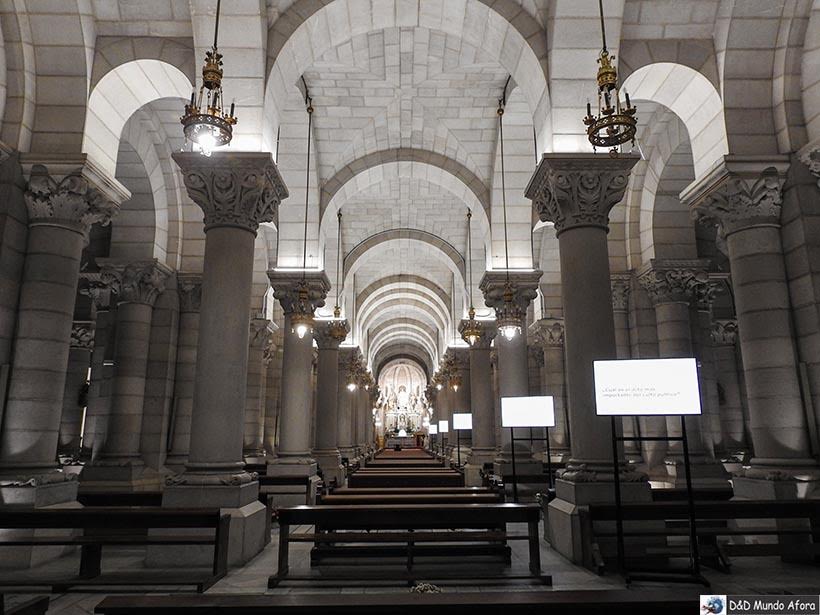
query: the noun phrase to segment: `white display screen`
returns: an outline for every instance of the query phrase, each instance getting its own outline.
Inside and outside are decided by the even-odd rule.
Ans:
[[[438,432],[441,433],[448,433],[449,431],[449,421],[445,420],[440,420],[438,423]]]
[[[472,430],[472,415],[469,413],[454,413],[452,417],[453,421],[453,430]]]
[[[523,427],[555,427],[555,419],[553,397],[549,396],[534,396],[532,397],[507,397],[501,399],[502,427],[508,428]]]
[[[428,426],[428,434],[431,435],[437,435],[438,431],[438,429],[437,425],[432,424]]]
[[[668,359],[594,361],[594,373],[597,415],[605,416],[650,415],[655,416],[678,415],[700,415],[701,411],[697,366],[695,358],[676,358]]]

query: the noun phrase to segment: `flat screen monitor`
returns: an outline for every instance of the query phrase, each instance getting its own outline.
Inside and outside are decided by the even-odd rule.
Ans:
[[[502,427],[508,428],[527,427],[555,427],[555,418],[553,396],[532,396],[530,397],[504,397],[501,401]]]
[[[603,416],[640,416],[701,415],[701,409],[697,365],[695,358],[671,358],[667,359],[616,360],[594,361],[594,376],[597,414]]]
[[[453,430],[472,430],[472,415],[469,413],[454,413],[452,417],[453,421]]]
[[[449,421],[445,420],[440,420],[438,423],[438,432],[444,434],[449,432]]]

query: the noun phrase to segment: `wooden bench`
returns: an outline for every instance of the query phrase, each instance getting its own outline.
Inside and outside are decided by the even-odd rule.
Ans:
[[[48,596],[43,596],[27,600],[13,607],[5,607],[4,595],[0,594],[0,614],[5,615],[45,615],[49,607],[50,601]]]
[[[484,487],[386,487],[382,488],[376,487],[369,488],[345,487],[340,487],[330,491],[331,494],[346,495],[378,495],[405,494],[409,495],[416,494],[451,494],[470,493],[477,494],[481,493],[490,494],[496,494],[503,498],[503,491],[494,488]]]
[[[693,490],[695,500],[702,501],[729,501],[734,495],[732,488],[728,487],[726,488],[697,488]],[[688,496],[686,488],[658,488],[651,490],[652,501],[663,502],[687,501]]]
[[[0,530],[21,530],[35,535],[22,535],[19,531],[2,532],[0,539],[0,558],[4,547],[77,546],[81,548],[79,575],[56,579],[34,579],[28,571],[17,575],[5,574],[0,586],[0,592],[7,588],[50,587],[52,592],[63,592],[70,588],[80,587],[87,588],[115,585],[191,585],[201,592],[211,586],[227,573],[228,537],[230,516],[215,509],[173,509],[153,507],[137,508],[103,507],[88,507],[69,509],[21,509],[7,508],[0,510]],[[155,546],[210,545],[215,547],[211,574],[167,573],[152,575],[144,572],[103,574],[101,569],[102,549],[106,546]],[[62,535],[37,535],[35,530],[80,530]],[[186,530],[181,534],[153,533],[149,530],[170,530],[174,529]],[[202,530],[192,534],[189,530]]]
[[[820,561],[820,500],[771,501],[695,501],[697,531],[702,555],[706,563],[727,569],[729,556],[767,556],[778,555],[789,561]],[[666,538],[689,536],[688,506],[686,502],[625,503],[621,508],[623,522],[633,525],[624,531],[626,553],[629,557],[629,537],[657,537]],[[583,535],[591,536],[596,543],[599,538],[615,540],[614,522],[617,517],[617,509],[614,503],[581,508],[579,512]],[[777,537],[777,542],[755,543],[750,544],[719,542],[718,539],[732,537]],[[682,554],[671,545],[652,554],[673,556]],[[766,520],[770,523],[745,526],[731,522],[738,521]],[[662,528],[656,523],[647,528],[636,528],[634,522],[663,522]],[[604,562],[590,562],[601,571]],[[595,526],[607,522],[606,530]],[[593,544],[592,553],[597,550]]]
[[[77,501],[84,506],[93,507],[105,506],[128,507],[144,507],[148,506],[159,507],[162,503],[162,491],[111,492],[101,491],[85,491],[83,490],[78,493]]]
[[[427,555],[457,557],[462,554],[503,554],[508,565],[511,559],[507,540],[527,540],[529,544],[529,568],[532,575],[540,575],[540,552],[538,530],[541,509],[533,505],[507,504],[463,504],[433,505],[416,504],[412,505],[382,505],[368,507],[365,515],[361,506],[349,505],[299,506],[280,510],[278,565],[277,574],[269,578],[269,587],[276,587],[289,573],[289,544],[293,541],[315,543],[311,555],[311,565],[326,556],[406,556],[407,571],[412,570],[414,555]],[[506,523],[527,523],[528,533],[522,537],[507,534]],[[315,525],[315,533],[291,535],[290,528],[297,525]],[[339,543],[380,543],[383,547],[338,547]],[[452,545],[442,548],[442,543],[462,543],[464,548],[459,549]],[[417,543],[439,543],[428,548]],[[391,543],[402,545],[398,548],[385,546]]]
[[[287,614],[312,615],[384,615],[416,615],[421,612],[455,615],[495,615],[505,611],[525,615],[541,615],[552,612],[564,615],[598,615],[609,610],[637,615],[691,615],[698,612],[699,606],[697,591],[666,590],[662,591],[637,591],[604,589],[593,591],[574,590],[569,591],[483,592],[429,594],[399,593],[250,595],[224,594],[149,596],[113,596],[105,598],[94,610],[98,615],[189,615],[193,613],[205,613],[209,615],[272,615]]]
[[[344,504],[364,506],[387,504],[451,504],[494,503],[503,502],[503,497],[496,492],[486,493],[444,493],[430,494],[408,493],[402,494],[391,493],[362,495],[333,493],[317,497],[317,505],[331,505]]]
[[[348,484],[352,487],[386,487],[419,486],[427,487],[431,486],[464,487],[464,478],[462,474],[452,471],[436,473],[397,472],[379,472],[369,473],[362,471],[356,471],[348,477]]]
[[[277,476],[259,475],[257,479],[259,483],[259,499],[263,504],[268,505],[269,496],[272,492],[271,487],[288,486],[299,486],[304,488],[306,496],[309,494],[310,490],[314,489],[315,478],[307,476]]]

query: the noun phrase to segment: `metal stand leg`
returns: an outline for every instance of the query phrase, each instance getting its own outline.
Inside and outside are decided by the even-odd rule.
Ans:
[[[514,428],[510,427],[511,441],[512,470],[513,474],[513,488],[514,502],[518,504],[518,498],[517,475],[516,470],[515,449],[515,445]]]

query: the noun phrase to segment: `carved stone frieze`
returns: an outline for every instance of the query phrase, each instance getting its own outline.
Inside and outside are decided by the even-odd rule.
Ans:
[[[271,155],[263,152],[222,152],[206,157],[190,152],[178,152],[172,156],[183,172],[183,179],[189,196],[204,212],[205,231],[215,227],[237,227],[256,233],[260,223],[277,221],[279,203],[288,196],[288,192]]]
[[[119,303],[140,303],[153,306],[157,298],[165,289],[166,283],[171,271],[168,267],[154,260],[149,261],[138,261],[124,265],[114,264],[105,264],[101,271],[101,279],[110,284],[117,293]]]
[[[534,211],[542,222],[552,222],[558,235],[569,228],[585,226],[591,226],[608,229],[609,213],[614,206],[622,200],[629,182],[630,171],[639,159],[635,155],[621,155],[614,158],[609,156],[589,154],[545,154],[527,188],[525,196],[533,201]]]
[[[638,276],[639,283],[647,292],[653,305],[678,302],[687,303],[695,299],[698,292],[708,292],[702,288],[709,284],[708,262],[702,259],[658,260],[652,259],[648,266]]]

